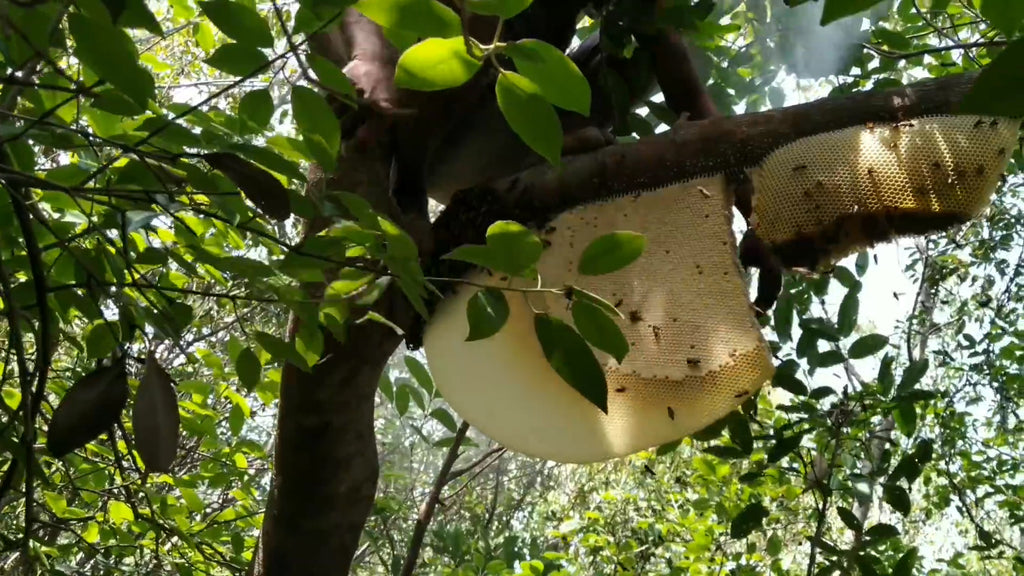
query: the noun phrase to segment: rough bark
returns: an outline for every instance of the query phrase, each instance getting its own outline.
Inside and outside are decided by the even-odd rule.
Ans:
[[[289,367],[283,371],[272,496],[262,534],[263,575],[296,574],[307,576],[347,574],[375,494],[378,466],[373,423],[374,396],[380,372],[402,338],[378,323],[352,325],[347,341],[339,342],[326,333],[324,360],[308,374]],[[611,146],[593,153],[566,159],[561,170],[540,166],[496,184],[459,193],[434,225],[434,252],[425,256],[429,263],[457,245],[481,241],[488,225],[497,219],[514,219],[524,223],[537,223],[573,205],[617,194],[637,193],[702,174],[733,171],[755,164],[780,145],[805,136],[862,123],[895,121],[909,117],[952,112],[975,78],[973,74],[928,81],[898,90],[862,94],[762,113],[685,124],[684,129],[643,140],[636,144]],[[394,289],[383,296],[377,310],[404,329],[416,328],[415,316],[399,293]],[[344,189],[380,198],[382,165],[379,161],[362,163],[349,158],[348,168],[373,174]]]

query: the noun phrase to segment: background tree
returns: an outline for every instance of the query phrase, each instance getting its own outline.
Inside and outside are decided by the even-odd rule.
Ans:
[[[424,250],[429,236],[417,220],[395,211],[385,195],[391,150],[342,120],[387,115],[356,91],[337,63],[310,53],[307,39],[338,24],[346,2],[42,1],[0,5],[0,295],[4,311],[0,435],[0,571],[15,573],[285,573],[390,573],[505,574],[1018,573],[1021,560],[1020,420],[1020,150],[986,218],[954,232],[861,254],[822,277],[789,276],[767,328],[781,366],[771,388],[716,430],[624,460],[589,466],[560,466],[509,454],[464,426],[439,397],[416,355],[390,357],[402,339],[383,319],[407,329],[414,326],[415,285],[387,291],[387,274],[416,279],[419,252],[383,251],[379,238],[398,246],[406,236],[362,212],[357,197],[324,193],[346,189],[406,228]],[[789,8],[782,2],[723,2],[683,23],[718,110],[754,112],[807,100],[974,70],[995,63],[1000,88],[979,95],[992,109],[1005,111],[1019,93],[1022,13],[1016,2],[893,2],[819,29],[820,17],[857,12],[865,3],[832,0]],[[361,10],[393,25],[391,39],[444,36],[452,17],[432,3],[363,0]],[[614,123],[623,140],[650,136],[675,119],[657,96]],[[162,462],[176,412],[180,423],[173,463]],[[145,367],[150,354],[174,382]],[[263,562],[253,563],[262,526]],[[897,271],[909,280],[888,288]]]

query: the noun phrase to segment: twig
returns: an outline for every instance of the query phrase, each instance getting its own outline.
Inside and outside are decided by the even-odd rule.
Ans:
[[[418,516],[401,572],[401,576],[412,576],[416,565],[426,532],[442,493],[443,488],[447,485],[449,473],[459,455],[459,450],[470,425],[464,421],[456,431],[453,442],[437,475],[431,491]]]

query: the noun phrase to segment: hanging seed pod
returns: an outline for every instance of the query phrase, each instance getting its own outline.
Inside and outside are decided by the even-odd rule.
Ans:
[[[47,448],[55,457],[61,457],[86,445],[116,423],[127,402],[128,394],[127,373],[123,359],[116,359],[113,365],[100,367],[80,378],[68,390],[57,407],[49,424],[47,440]]]
[[[148,471],[169,472],[175,458],[178,442],[180,421],[176,391],[170,376],[159,363],[151,350],[146,358],[145,371],[136,394],[133,410],[133,425],[135,440],[135,447]]]

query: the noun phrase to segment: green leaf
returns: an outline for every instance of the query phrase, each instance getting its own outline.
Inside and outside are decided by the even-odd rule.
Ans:
[[[429,396],[433,395],[435,387],[431,375],[425,366],[414,356],[406,355],[404,361],[407,368],[410,372],[416,382]]]
[[[620,365],[629,351],[629,344],[616,322],[603,311],[596,306],[582,299],[576,299],[571,306],[571,313],[575,327],[583,338],[592,346],[611,355]]]
[[[535,331],[546,358],[554,370],[569,384],[590,402],[599,408],[602,412],[607,413],[607,385],[604,372],[586,341],[569,325],[558,319],[545,314],[536,314],[534,318]]]
[[[415,33],[419,37],[461,37],[462,31],[460,18],[453,10],[434,0],[361,0],[355,4],[354,8],[385,29]]]
[[[304,371],[308,372],[310,367],[303,356],[298,351],[294,343],[286,341],[274,335],[261,331],[254,333],[254,338],[259,345],[274,359],[283,363],[287,362],[292,364]]]
[[[112,19],[119,27],[129,28],[144,29],[157,36],[163,36],[164,32],[157,20],[146,4],[145,0],[127,0],[124,4],[124,8],[119,17],[115,18],[112,13]]]
[[[889,340],[888,337],[880,334],[871,334],[860,337],[849,346],[847,356],[852,359],[862,359],[873,355],[884,349],[888,344]]]
[[[792,340],[792,332],[794,313],[794,300],[788,293],[784,292],[780,296],[773,311],[773,323],[775,331],[778,336],[781,343],[786,343]]]
[[[902,515],[907,516],[911,510],[911,500],[908,492],[900,485],[893,483],[887,483],[883,485],[883,500],[891,507]]]
[[[837,331],[843,336],[849,336],[856,327],[859,314],[859,309],[860,301],[858,292],[850,289],[844,297],[841,304],[838,312],[837,325]]]
[[[218,47],[204,62],[208,65],[227,74],[242,77],[246,77],[254,75],[269,64],[269,59],[260,49],[237,43],[227,43]]]
[[[98,321],[86,327],[84,341],[88,357],[95,359],[105,358],[111,356],[120,342],[122,337],[120,325],[116,322]]]
[[[788,436],[778,437],[772,447],[767,451],[767,459],[769,463],[779,462],[783,458],[798,448],[804,435],[801,433]]]
[[[482,63],[467,54],[464,39],[459,36],[451,38],[430,38],[416,44],[404,52],[398,60],[394,81],[396,87],[422,91],[434,91],[452,88],[462,85],[475,75]]]
[[[503,327],[509,316],[509,305],[503,292],[494,288],[485,288],[478,291],[471,296],[467,304],[467,318],[469,326],[469,333],[466,338],[467,342],[475,341],[487,338],[494,335]]]
[[[470,11],[479,14],[499,17],[507,20],[518,14],[531,5],[532,0],[467,0],[466,4]]]
[[[355,89],[348,77],[331,61],[314,53],[307,54],[307,62],[314,72],[322,85],[333,92],[339,95],[344,96],[354,101],[356,97]]]
[[[497,267],[496,270],[516,276],[522,275],[534,267],[539,260],[544,248],[541,241],[534,232],[518,223],[511,221],[496,221],[488,229],[486,235],[486,244]]]
[[[624,231],[617,231],[600,236],[591,242],[582,253],[578,267],[580,273],[586,275],[599,275],[611,273],[626,267],[642,255],[646,247],[646,237],[640,233]]]
[[[883,0],[825,0],[820,21],[820,26],[825,26],[832,22],[867,10]]]
[[[919,559],[919,551],[917,547],[911,547],[901,556],[892,569],[892,576],[912,576],[914,573],[914,569],[918,563]]]
[[[262,365],[258,357],[250,347],[246,347],[240,351],[235,361],[236,371],[241,385],[247,391],[252,391],[262,381]]]
[[[787,373],[777,370],[773,376],[771,386],[785,390],[796,396],[806,396],[809,390],[806,384],[799,378],[796,375]]]
[[[240,98],[238,105],[237,112],[240,117],[250,122],[260,129],[267,128],[272,118],[274,111],[274,105],[272,97],[268,89],[257,89],[248,92]]]
[[[877,541],[886,540],[899,537],[900,533],[896,527],[890,524],[883,523],[879,523],[872,526],[865,531],[865,536],[877,542]]]
[[[1018,0],[984,0],[981,4],[981,13],[984,18],[1001,31],[1007,37],[1012,38],[1024,23],[1024,4]]]
[[[510,127],[528,146],[554,165],[560,164],[563,136],[561,123],[552,105],[545,99],[536,85],[521,75],[503,70],[498,79],[495,88],[498,105]]]
[[[741,414],[737,412],[728,420],[728,434],[730,439],[744,454],[749,455],[753,452],[754,444],[749,420]]]
[[[337,275],[337,279],[330,283],[325,293],[325,299],[332,300],[343,299],[351,295],[356,291],[372,282],[376,277],[375,273],[354,268],[343,268]]]
[[[904,401],[899,404],[893,413],[895,422],[901,434],[909,438],[913,436],[916,431],[917,423],[917,414],[916,409],[913,403],[909,401]]]
[[[322,166],[328,172],[334,168],[341,143],[340,125],[330,106],[322,96],[309,88],[302,86],[293,86],[292,91],[292,110],[296,125],[302,137],[314,160]]]
[[[116,500],[110,500],[107,505],[107,513],[109,520],[113,523],[119,524],[125,522],[134,522],[134,515],[132,510],[126,503]]]
[[[1019,117],[1024,115],[1024,100],[1019,97],[1024,89],[1024,68],[1020,64],[1024,59],[1024,37],[1015,40],[1000,53],[980,74],[963,100],[959,112],[1011,117]]]
[[[453,415],[448,410],[439,407],[430,412],[430,416],[443,425],[448,430],[453,433],[457,432],[458,425]]]
[[[904,372],[897,389],[897,395],[908,392],[914,388],[923,378],[929,367],[929,359],[925,357],[915,361],[908,365]]]
[[[837,514],[845,525],[851,530],[858,533],[863,531],[863,525],[859,518],[848,508],[839,505],[836,509]]]
[[[858,253],[855,263],[855,270],[858,277],[862,277],[865,275],[870,263],[869,251],[863,250]]]
[[[883,397],[889,397],[893,390],[895,383],[895,377],[893,371],[893,366],[895,359],[891,354],[887,353],[882,359],[880,363],[877,379]]]
[[[243,3],[227,0],[210,0],[198,2],[199,7],[211,22],[227,36],[238,43],[261,48],[273,48],[274,39],[267,22],[256,10]]]
[[[827,368],[841,364],[846,361],[845,355],[841,352],[837,350],[826,350],[816,357],[811,364],[818,368]]]
[[[229,152],[214,152],[201,155],[203,160],[223,174],[236,185],[249,200],[263,213],[276,220],[286,220],[291,214],[290,198],[287,190],[275,176],[257,165]]]
[[[73,12],[67,16],[68,29],[75,42],[74,55],[84,64],[94,71],[99,77],[108,82],[126,95],[139,106],[145,108],[149,100],[155,96],[155,83],[150,73],[139,65],[137,51],[131,38],[124,30],[115,27],[105,20],[89,17],[79,12]]]
[[[513,60],[519,73],[536,85],[542,95],[552,104],[561,108],[579,113],[584,116],[589,116],[591,103],[590,84],[570,58],[559,49],[543,41],[531,39],[526,39],[507,45],[506,52]]]
[[[741,539],[746,537],[763,526],[763,521],[768,518],[770,514],[767,508],[759,502],[752,502],[745,507],[737,516],[732,519],[730,527],[730,536],[735,539]]]
[[[572,300],[581,299],[597,307],[610,316],[624,319],[625,317],[615,306],[606,300],[595,294],[576,286],[572,286],[570,294]]]

